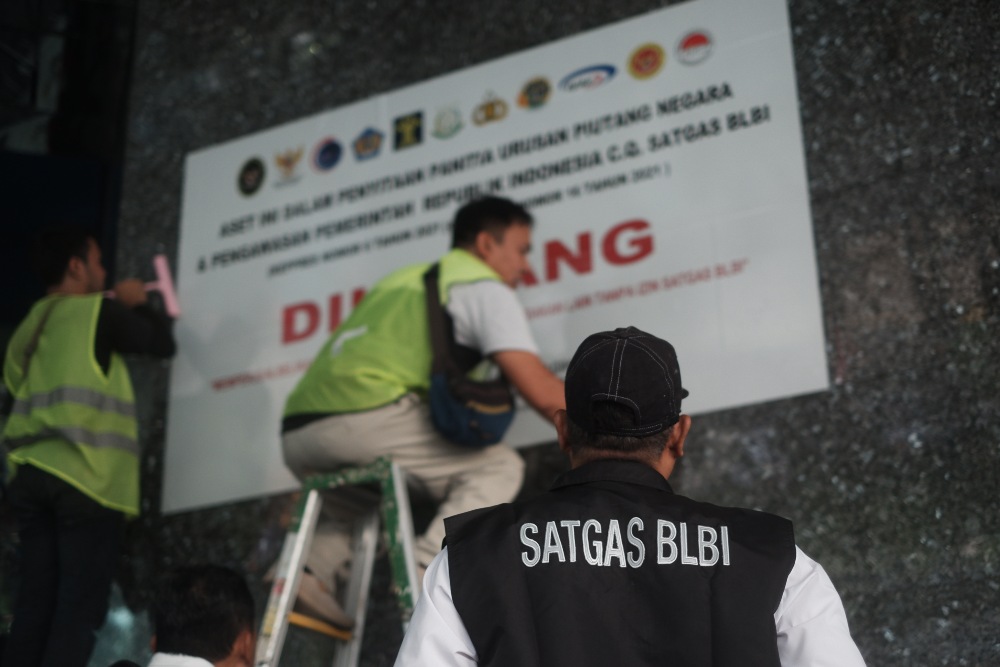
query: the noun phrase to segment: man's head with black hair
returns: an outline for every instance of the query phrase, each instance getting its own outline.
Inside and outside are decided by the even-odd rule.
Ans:
[[[71,225],[52,225],[44,228],[35,236],[30,259],[34,270],[47,288],[58,284],[62,280],[72,257],[86,262],[89,249],[93,239],[90,233],[82,227]]]
[[[244,578],[232,569],[215,565],[196,565],[177,568],[168,572],[158,586],[153,606],[154,639],[156,652],[199,657],[219,665],[252,665],[254,657],[254,601]]]
[[[577,456],[601,453],[610,458],[632,458],[650,463],[659,460],[667,443],[669,433],[660,432],[642,436],[629,436],[588,431],[567,416],[567,443],[571,451]],[[608,401],[594,402],[590,409],[593,423],[601,426],[615,428],[632,426],[633,420],[633,413],[622,405]]]
[[[527,255],[531,248],[531,233],[533,218],[524,207],[508,199],[492,196],[486,196],[467,203],[457,211],[453,224],[452,247],[466,250],[478,257],[495,271],[506,284],[515,287],[528,270]]]
[[[499,242],[508,227],[517,224],[529,227],[533,226],[533,218],[525,208],[508,199],[492,196],[486,196],[471,201],[460,208],[455,215],[452,233],[452,247],[468,249],[473,247],[480,232],[487,231]]]

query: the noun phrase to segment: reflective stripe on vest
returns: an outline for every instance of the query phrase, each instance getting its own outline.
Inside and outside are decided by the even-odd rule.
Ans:
[[[83,387],[58,387],[52,391],[36,393],[25,399],[16,400],[12,409],[12,414],[28,415],[32,409],[46,409],[65,402],[80,404],[104,412],[114,413],[127,418],[136,418],[136,413],[134,404]]]
[[[95,433],[81,427],[64,426],[59,428],[45,429],[35,434],[19,437],[7,438],[5,442],[11,450],[53,438],[59,438],[96,448],[110,448],[119,449],[137,456],[139,455],[139,448],[137,440],[122,434],[110,432]]]

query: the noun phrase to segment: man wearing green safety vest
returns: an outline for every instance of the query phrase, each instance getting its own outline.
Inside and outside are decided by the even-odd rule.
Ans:
[[[407,471],[408,479],[439,502],[437,514],[415,544],[415,556],[421,573],[440,549],[444,533],[443,518],[468,510],[507,502],[517,496],[523,477],[523,459],[505,443],[476,448],[451,443],[435,430],[424,398],[429,387],[432,356],[423,276],[430,265],[422,264],[403,268],[378,282],[341,326],[332,335],[287,400],[282,427],[282,445],[285,463],[299,478],[330,471],[346,464],[366,464],[383,455],[391,458]],[[439,262],[439,284],[444,308],[451,321],[455,345],[470,355],[482,357],[497,368],[529,404],[549,421],[564,406],[563,383],[542,362],[514,289],[528,269],[527,256],[531,247],[532,217],[521,205],[495,196],[470,201],[456,212],[451,250]],[[324,501],[324,514],[316,532],[297,600],[297,608],[345,629],[354,624],[336,602],[337,583],[347,576],[352,521],[359,511],[357,500],[341,492]]]
[[[12,336],[2,369],[7,396],[0,409],[7,417],[2,436],[10,474],[8,497],[17,519],[21,550],[21,564],[11,632],[1,661],[4,666],[86,666],[105,615],[110,587],[118,557],[124,520],[139,514],[139,452],[133,390],[121,353],[142,353],[164,358],[172,356],[175,348],[168,318],[148,307],[145,288],[139,280],[124,280],[114,286],[115,299],[104,298],[105,273],[98,244],[83,230],[67,226],[44,229],[37,240],[34,261],[48,292],[31,310]]]

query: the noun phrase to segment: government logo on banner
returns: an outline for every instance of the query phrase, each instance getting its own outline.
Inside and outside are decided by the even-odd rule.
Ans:
[[[653,43],[646,43],[636,48],[629,57],[628,66],[630,74],[635,78],[641,80],[650,79],[659,73],[665,63],[665,56],[663,48],[657,44]]]
[[[559,87],[564,90],[571,92],[578,90],[590,90],[598,87],[608,82],[615,76],[616,68],[611,65],[603,64],[605,65],[596,65],[577,70],[564,77],[560,82]]]
[[[330,136],[320,141],[313,150],[312,159],[312,164],[317,171],[323,172],[331,170],[339,163],[342,153],[342,148],[339,142]]]
[[[357,136],[352,143],[352,147],[355,157],[359,161],[363,161],[378,157],[383,143],[384,137],[383,133],[373,128],[368,127]]]
[[[536,109],[545,105],[549,98],[551,93],[551,87],[549,81],[543,77],[537,77],[528,81],[523,87],[517,99],[517,103],[519,107],[530,109]]]
[[[298,181],[297,167],[304,153],[304,147],[300,146],[294,149],[291,149],[275,154],[274,159],[276,165],[279,171],[280,177],[279,181],[274,184],[278,187],[288,185]]]
[[[676,50],[676,55],[681,62],[687,65],[697,65],[707,60],[711,53],[713,45],[713,40],[708,32],[701,30],[697,30],[688,33],[679,41]]]
[[[440,139],[447,139],[452,137],[458,133],[463,127],[463,123],[461,113],[457,106],[451,106],[439,110],[435,116],[432,129],[432,135]]]
[[[400,150],[420,144],[423,140],[423,111],[418,111],[403,116],[397,117],[394,122],[394,150]]]
[[[240,192],[245,196],[250,196],[256,193],[260,188],[264,181],[266,173],[264,162],[260,157],[253,157],[244,163],[239,172],[237,180],[237,185]]]
[[[483,103],[478,106],[474,111],[472,116],[473,122],[477,125],[481,126],[491,122],[499,121],[506,117],[508,112],[508,104],[503,100],[490,91],[486,96]]]

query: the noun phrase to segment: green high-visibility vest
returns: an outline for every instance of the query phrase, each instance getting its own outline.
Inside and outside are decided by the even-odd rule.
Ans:
[[[86,295],[51,295],[36,303],[15,332],[8,347],[4,365],[4,380],[14,399],[12,411],[3,431],[3,441],[9,450],[8,461],[13,475],[18,465],[33,465],[69,483],[102,505],[132,515],[139,514],[138,442],[133,390],[125,363],[118,353],[112,353],[107,373],[103,371],[94,355],[94,340],[103,297],[99,294]],[[37,347],[29,355],[29,349],[37,334]]]
[[[429,387],[432,353],[429,335],[423,275],[431,264],[417,264],[400,269],[378,282],[327,341],[287,400],[284,417],[305,414],[323,414],[362,411],[388,404],[410,392],[425,394]],[[441,303],[446,305],[450,288],[458,284],[487,280],[500,281],[499,274],[466,250],[453,249],[440,260],[439,284]]]

